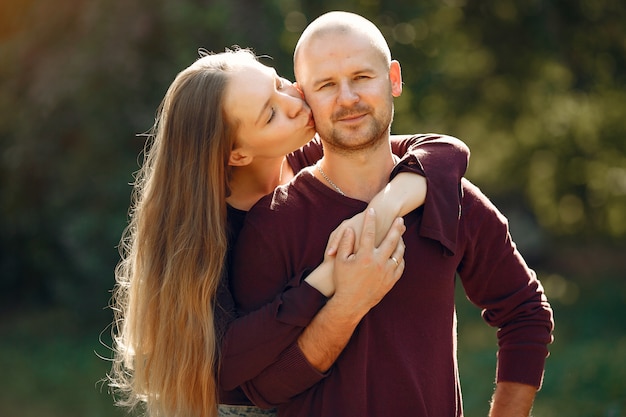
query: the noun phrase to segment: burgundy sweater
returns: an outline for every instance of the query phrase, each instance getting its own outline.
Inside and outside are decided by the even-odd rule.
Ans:
[[[540,386],[552,328],[552,312],[534,272],[527,266],[511,239],[506,219],[476,187],[466,180],[456,184],[451,197],[433,183],[433,178],[450,178],[450,167],[421,161],[429,183],[426,204],[405,217],[406,271],[393,289],[362,320],[345,349],[327,374],[318,374],[303,358],[297,346],[291,339],[267,341],[287,349],[273,362],[250,355],[256,370],[272,365],[244,384],[244,390],[253,401],[262,406],[279,405],[280,416],[463,416],[456,357],[456,326],[454,302],[455,275],[459,276],[468,298],[482,309],[485,321],[496,328],[499,342],[497,379]],[[306,171],[262,200],[249,212],[234,253],[231,283],[238,306],[244,311],[253,311],[273,301],[293,277],[321,263],[328,235],[343,220],[365,209],[367,203],[339,195]],[[312,293],[303,303],[319,303],[319,294]],[[288,317],[274,317],[274,321],[287,322]],[[304,282],[300,287],[305,292],[311,290]],[[289,285],[298,286],[293,279]]]
[[[277,390],[275,394],[282,398],[301,392],[322,377],[309,366],[295,343],[298,336],[302,330],[325,303],[327,299],[310,285],[299,285],[308,269],[297,272],[280,293],[266,304],[247,315],[238,318],[231,293],[228,275],[223,278],[218,294],[218,300],[215,311],[218,330],[224,335],[221,352],[220,381],[220,402],[227,404],[252,404],[238,387],[262,373],[264,377],[272,376],[276,378],[292,366],[307,367],[310,371],[310,379],[305,379],[302,385],[290,384],[286,391]],[[452,137],[434,135],[398,136],[392,137],[392,149],[395,154],[403,157],[395,171],[412,171],[424,175],[422,165],[446,167],[445,174],[430,178],[428,192],[430,206],[444,210],[449,207],[455,214],[458,210],[458,185],[460,177],[465,173],[469,156],[469,150],[464,143]],[[295,173],[313,164],[323,156],[321,143],[317,139],[287,157]],[[247,212],[228,207],[229,240],[230,246],[228,257],[230,263],[232,248],[245,221]]]

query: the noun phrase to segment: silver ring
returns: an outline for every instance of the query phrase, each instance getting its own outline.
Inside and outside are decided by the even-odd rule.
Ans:
[[[394,257],[389,258],[396,264],[396,267],[400,265],[399,264],[398,260]]]

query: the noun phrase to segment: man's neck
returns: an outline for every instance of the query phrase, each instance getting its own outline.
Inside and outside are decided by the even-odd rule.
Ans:
[[[375,149],[370,149],[351,153],[337,152],[329,147],[325,147],[325,155],[319,162],[323,174],[318,170],[314,170],[315,177],[328,186],[352,198],[368,202],[388,183],[390,174],[395,164],[389,141],[383,143]]]

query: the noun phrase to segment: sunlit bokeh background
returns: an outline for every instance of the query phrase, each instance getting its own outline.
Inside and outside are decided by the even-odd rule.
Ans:
[[[626,3],[619,0],[350,0],[3,0],[0,4],[0,370],[0,417],[52,417],[121,416],[101,380],[106,375],[111,314],[107,307],[118,257],[116,246],[127,220],[132,175],[136,170],[145,138],[137,135],[150,129],[158,105],[174,75],[195,60],[199,47],[218,52],[234,45],[252,48],[283,75],[293,79],[291,55],[299,35],[308,22],[327,10],[349,10],[370,18],[382,29],[403,69],[404,93],[396,102],[395,133],[439,132],[461,137],[473,150],[467,177],[482,188],[510,219],[513,237],[543,282],[554,308],[557,326],[542,390],[536,400],[534,416],[626,416],[626,26]],[[458,289],[459,355],[466,416],[486,416],[493,383],[496,343],[494,331],[486,326]]]

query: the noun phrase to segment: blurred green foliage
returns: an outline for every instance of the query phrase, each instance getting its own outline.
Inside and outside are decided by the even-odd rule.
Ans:
[[[34,309],[67,311],[80,329],[109,322],[111,313],[105,309],[118,257],[116,246],[126,222],[133,174],[138,168],[145,133],[153,123],[155,110],[176,73],[194,61],[199,47],[218,52],[232,45],[251,47],[282,74],[293,79],[291,53],[301,31],[316,16],[328,10],[351,10],[370,18],[382,29],[403,69],[404,93],[396,102],[395,133],[440,132],[458,136],[472,147],[472,157],[468,177],[484,189],[511,220],[512,234],[533,265],[545,268],[559,302],[577,302],[576,287],[566,274],[582,270],[590,277],[597,273],[592,267],[625,269],[622,259],[626,245],[626,4],[617,0],[423,0],[56,0],[4,0],[0,5],[0,310],[4,317]],[[585,247],[605,248],[591,253]]]
[[[3,3],[0,37],[0,260],[1,288],[7,305],[29,301],[37,305],[67,303],[83,313],[93,312],[93,294],[106,294],[118,256],[115,247],[126,220],[132,174],[137,169],[144,138],[136,135],[150,128],[157,105],[177,72],[195,60],[198,46],[215,51],[237,44],[273,58],[266,61],[291,78],[291,54],[300,31],[314,16],[331,9],[355,10],[380,25],[404,71],[404,95],[398,99],[394,133],[437,131],[454,135],[466,141],[474,151],[468,175],[511,215],[519,213],[534,227],[520,228],[519,237],[534,232],[542,237],[538,244],[556,241],[607,242],[620,245],[626,240],[626,100],[625,5],[616,1],[523,1],[501,0],[492,4],[469,0],[423,1],[316,1],[294,0],[239,1],[66,0],[53,2],[11,0]]]

